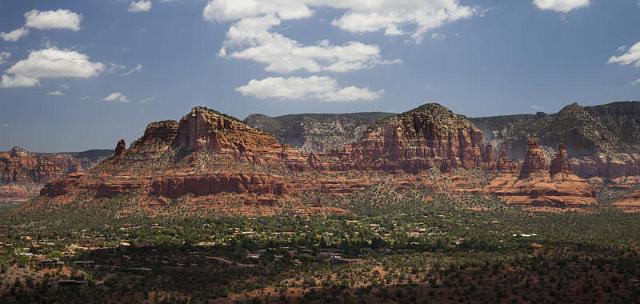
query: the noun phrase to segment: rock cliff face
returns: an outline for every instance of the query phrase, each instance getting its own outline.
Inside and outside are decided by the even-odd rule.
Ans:
[[[196,107],[186,116],[179,122],[178,133],[174,143],[174,146],[185,151],[195,151],[208,150],[216,152],[238,152],[242,153],[248,150],[258,150],[264,147],[278,145],[277,140],[273,137],[248,126],[235,118],[201,107]]]
[[[42,154],[32,153],[20,148],[16,147],[8,152],[0,152],[0,203],[5,202],[18,202],[27,200],[37,194],[45,183],[62,178],[70,173],[82,171],[87,169],[94,165],[97,160],[111,152],[100,150],[91,151],[80,153]]]
[[[333,150],[341,148],[360,139],[371,125],[385,118],[395,115],[391,113],[370,112],[370,113],[336,114],[299,114],[274,117],[258,114],[250,115],[243,121],[253,127],[274,135],[278,139],[280,143],[292,146],[300,149],[303,151],[318,154],[327,153]]]
[[[159,178],[153,181],[151,188],[152,195],[174,198],[180,197],[187,194],[200,195],[200,196],[207,195],[225,193],[236,193],[240,194],[245,193],[263,195],[268,195],[281,196],[287,193],[284,179],[276,176],[259,174],[255,175],[239,174],[234,175],[226,174],[190,175],[185,174]]]
[[[67,173],[82,169],[77,161],[68,155],[62,155],[40,156],[16,147],[7,153],[0,153],[0,183],[6,184],[11,183],[40,183],[49,181],[63,176]]]
[[[455,114],[443,106],[436,104],[428,104],[400,115],[388,118],[371,127],[363,139],[344,148],[338,155],[343,163],[349,167],[361,169],[416,172],[432,168],[436,168],[447,171],[454,168],[473,168],[482,166],[483,154],[482,133],[462,116]]]
[[[178,123],[173,120],[166,120],[168,121],[155,122],[148,125],[144,133],[144,135],[133,144],[131,149],[137,153],[143,153],[148,152],[157,153],[166,151],[171,148],[178,133]]]

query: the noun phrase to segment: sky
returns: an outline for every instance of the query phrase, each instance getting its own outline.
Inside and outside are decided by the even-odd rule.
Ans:
[[[625,100],[640,100],[640,0],[229,0],[54,0],[42,1],[0,0],[0,151],[17,145],[35,152],[63,152],[114,147],[119,138],[131,142],[142,135],[148,122],[180,118],[198,104],[241,118],[253,113],[276,115],[313,112],[332,113],[377,111],[404,112],[427,102],[438,102],[461,114],[473,117],[539,112],[552,113],[573,102],[589,105]]]

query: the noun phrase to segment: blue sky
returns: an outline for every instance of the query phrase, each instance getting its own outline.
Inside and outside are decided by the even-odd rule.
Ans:
[[[478,116],[555,111],[572,102],[588,105],[620,100],[640,100],[640,11],[638,0],[442,0],[376,1],[354,0],[142,0],[36,1],[0,0],[0,151],[16,145],[38,152],[71,151],[113,147],[120,137],[130,142],[140,136],[150,121],[181,118],[194,105],[204,105],[242,119],[253,112],[274,115],[309,112],[405,111],[428,101],[436,101],[463,115]]]

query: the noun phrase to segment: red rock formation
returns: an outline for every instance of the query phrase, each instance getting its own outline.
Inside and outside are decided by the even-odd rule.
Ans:
[[[6,185],[0,185],[0,204],[9,203],[13,203],[22,202],[26,201],[32,197],[34,191],[33,186],[30,187],[26,185],[12,184]]]
[[[65,154],[39,154],[30,153],[20,148],[16,147],[7,153],[0,153],[0,184],[26,184],[31,183],[40,184],[63,177],[68,173],[81,170],[82,166],[78,161],[69,155]]]
[[[90,177],[48,184],[42,195],[55,196],[68,194],[77,191],[100,198],[130,193],[175,198],[187,195],[201,196],[235,194],[252,198],[262,197],[273,203],[276,197],[291,198],[306,192],[318,192],[330,194],[346,194],[382,182],[381,172],[368,172],[378,170],[394,174],[393,183],[401,188],[429,188],[436,183],[428,174],[419,172],[434,168],[447,171],[457,168],[489,168],[504,173],[481,191],[500,196],[509,202],[532,205],[583,206],[594,204],[595,200],[589,184],[569,173],[566,149],[560,149],[553,167],[554,177],[550,177],[545,153],[534,141],[530,144],[527,158],[518,177],[517,164],[509,159],[504,151],[496,161],[493,146],[483,146],[481,133],[469,121],[439,105],[431,104],[395,117],[388,118],[370,129],[364,139],[327,155],[310,154],[279,144],[274,137],[252,128],[233,118],[205,108],[196,107],[178,122],[168,121],[150,124],[142,138],[135,142],[127,152],[126,157],[111,159],[96,168]],[[470,182],[454,177],[445,189],[452,192]],[[337,172],[324,171],[364,171],[359,178]],[[479,190],[482,184],[473,182],[474,188]]]
[[[55,197],[65,195],[70,193],[71,189],[79,185],[84,182],[85,174],[81,172],[70,174],[65,178],[58,180],[45,184],[45,185],[40,192],[41,196]]]
[[[148,191],[148,186],[149,184],[148,179],[144,178],[127,176],[116,176],[96,183],[95,188],[96,193],[95,198],[111,198],[119,195],[126,194],[131,194],[136,192],[140,192],[146,194]]]
[[[371,129],[364,139],[348,146],[333,155],[340,159],[340,167],[352,169],[417,172],[435,167],[445,171],[455,168],[472,168],[482,166],[482,133],[462,116],[455,114],[438,104],[428,104],[404,114],[386,119]]]
[[[157,196],[162,196],[176,198],[188,194],[200,196],[224,193],[271,195],[281,196],[287,193],[287,189],[283,178],[269,175],[259,174],[252,175],[240,174],[219,174],[197,175],[187,175],[186,174],[159,178],[153,181],[151,188],[151,194]]]
[[[122,157],[125,155],[126,151],[126,144],[125,140],[121,139],[122,140],[119,140],[116,146],[114,156],[117,157]]]
[[[565,174],[569,175],[573,174],[568,156],[567,149],[566,145],[563,144],[559,146],[558,151],[555,158],[552,160],[550,168],[550,173],[553,177],[558,174]]]
[[[502,150],[499,158],[496,164],[496,169],[498,172],[505,173],[516,173],[518,170],[518,165],[516,162],[509,159],[506,150]]]
[[[617,208],[625,212],[640,212],[640,191],[636,191],[636,192],[631,193],[623,198],[614,202],[612,205]]]
[[[548,175],[548,164],[545,157],[544,151],[540,147],[536,141],[530,139],[528,146],[528,150],[527,155],[521,168],[519,179],[525,179],[533,177],[543,177]]]
[[[495,195],[508,203],[513,204],[540,207],[585,207],[597,204],[594,190],[588,182],[573,174],[568,163],[568,155],[566,147],[561,145],[550,169],[547,169],[544,153],[535,141],[530,141],[527,158],[524,163],[518,176],[510,173],[504,173],[495,178],[482,190],[486,193]]]
[[[540,207],[583,207],[595,205],[597,202],[593,188],[586,181],[574,176],[570,176],[559,179],[552,179],[548,177],[532,177],[525,179],[520,179],[516,176],[512,174],[502,174],[490,182],[490,184],[483,189],[484,192],[498,197],[510,204]]]
[[[274,137],[252,128],[234,118],[203,107],[196,107],[180,121],[178,128],[178,133],[174,143],[174,146],[187,151],[192,151],[209,150],[215,152],[222,152],[241,153],[253,150],[258,150],[265,147],[280,145]]]
[[[178,133],[178,123],[173,120],[165,120],[167,121],[156,122],[149,124],[146,129],[143,136],[135,142],[133,144],[130,150],[135,153],[154,152],[154,153],[166,151],[172,148],[172,146]]]

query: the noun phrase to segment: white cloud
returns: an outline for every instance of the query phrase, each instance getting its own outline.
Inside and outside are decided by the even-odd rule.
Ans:
[[[27,28],[22,27],[7,33],[5,32],[0,33],[0,39],[1,39],[8,42],[15,42],[28,35],[29,31]]]
[[[126,72],[120,75],[123,76],[128,76],[134,73],[141,72],[143,68],[143,66],[142,64],[138,64],[138,65],[130,69]]]
[[[307,78],[294,77],[290,78],[271,77],[260,80],[251,80],[247,85],[239,87],[235,90],[246,96],[253,96],[260,99],[272,98],[290,100],[302,100],[315,99],[323,101],[339,102],[358,101],[368,101],[378,99],[383,92],[373,92],[365,88],[360,88],[352,86],[344,88],[340,88],[336,80],[329,77],[312,76]]]
[[[332,21],[332,25],[349,32],[362,33],[384,31],[385,35],[411,35],[416,42],[420,42],[426,32],[450,22],[471,17],[476,13],[474,8],[458,4],[458,0],[377,0],[373,1],[363,0],[215,0],[210,0],[203,12],[204,19],[215,21],[224,22],[264,16],[273,16],[283,20],[310,18],[313,14],[313,8],[320,7],[328,7],[347,12],[340,17]]]
[[[128,9],[129,12],[135,12],[133,13],[143,12],[147,12],[151,10],[152,6],[152,2],[148,0],[140,0],[138,1],[132,1],[129,6]]]
[[[632,85],[636,86],[640,86],[640,79],[638,79],[634,81],[633,80]]]
[[[19,75],[2,75],[0,78],[0,88],[10,88],[33,87],[39,84],[39,80],[37,79],[23,76]]]
[[[333,45],[326,41],[321,41],[314,45],[306,46],[281,34],[270,31],[274,27],[280,24],[281,20],[273,16],[263,16],[265,17],[247,18],[243,19],[231,26],[227,34],[227,38],[219,53],[220,56],[259,62],[267,65],[266,70],[271,72],[288,73],[300,70],[311,72],[329,71],[334,72],[346,72],[374,67],[381,64],[398,63],[398,61],[386,61],[381,58],[379,46],[369,45],[358,42],[349,42],[342,45]]]
[[[59,10],[42,11],[36,10],[32,10],[24,14],[25,22],[25,26],[19,28],[7,33],[5,32],[0,33],[0,39],[11,42],[15,42],[28,35],[29,33],[29,28],[33,28],[41,30],[54,29],[66,29],[76,31],[80,31],[80,24],[82,20],[82,16],[81,15],[71,11],[63,9],[57,9]]]
[[[87,55],[71,50],[63,50],[55,48],[49,48],[30,52],[27,59],[19,61],[6,71],[10,74],[21,75],[34,78],[88,78],[96,76],[102,72],[105,68],[104,64],[91,62]]]
[[[26,13],[25,18],[26,22],[25,26],[42,30],[47,29],[67,29],[79,32],[82,19],[81,15],[71,11],[63,9],[57,9],[59,10],[43,11],[33,10]]]
[[[49,97],[50,96],[65,96],[65,93],[59,90],[55,91],[48,92]]]
[[[0,52],[0,65],[5,64],[9,58],[10,58],[12,54],[10,52],[6,52],[2,51],[4,52]]]
[[[27,58],[19,61],[6,70],[6,74],[2,76],[2,87],[32,87],[37,85],[40,79],[47,78],[90,78],[98,75],[105,70],[105,64],[92,62],[87,55],[71,50],[63,50],[55,48],[49,48],[40,50],[32,51]]]
[[[633,65],[636,67],[640,67],[640,41],[627,50],[627,52],[619,56],[614,56],[608,59],[608,63],[616,63],[622,65]]]
[[[111,94],[102,99],[105,101],[114,102],[118,102],[127,103],[132,101],[127,97],[127,96],[120,92],[115,92]]]
[[[563,13],[567,13],[573,10],[589,6],[591,0],[534,0],[534,5],[536,5],[539,9],[544,10],[549,10]]]

